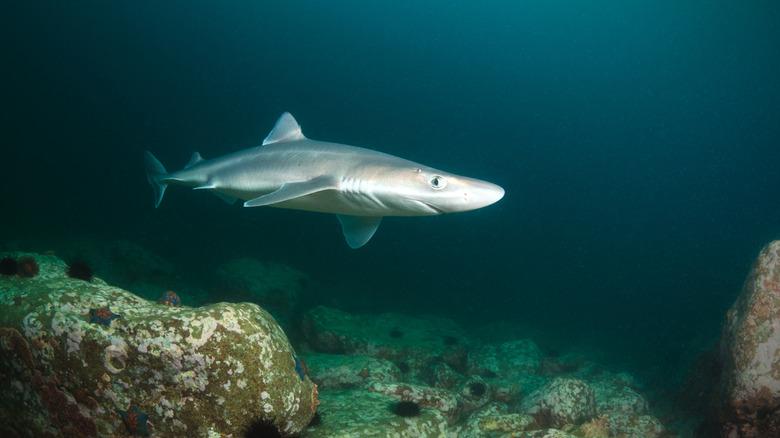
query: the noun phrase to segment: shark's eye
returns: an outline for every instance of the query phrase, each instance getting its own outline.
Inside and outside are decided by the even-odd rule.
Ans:
[[[438,190],[442,189],[447,186],[447,182],[446,179],[442,176],[436,175],[431,177],[428,181],[430,187],[434,189],[434,190]]]

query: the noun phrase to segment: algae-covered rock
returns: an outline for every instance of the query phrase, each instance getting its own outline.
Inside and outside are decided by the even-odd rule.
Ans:
[[[614,436],[609,427],[609,415],[602,415],[597,417],[593,417],[588,421],[582,424],[573,431],[571,432],[576,436],[590,438],[602,438]]]
[[[611,412],[631,413],[639,415],[643,415],[649,413],[649,404],[647,400],[644,396],[633,389],[625,386],[617,385],[604,381],[592,382],[590,384],[595,393],[596,405],[596,409],[599,414]]]
[[[464,412],[467,413],[475,410],[485,405],[491,400],[492,392],[489,384],[481,376],[471,375],[464,379],[457,387],[456,392],[459,396],[462,402]]]
[[[255,304],[220,303],[200,308],[164,306],[145,300],[96,278],[90,283],[65,277],[65,263],[53,256],[36,256],[41,274],[31,279],[0,277],[0,375],[0,407],[4,414],[2,427],[13,436],[69,436],[128,435],[118,410],[128,411],[131,403],[148,416],[147,428],[150,434],[162,436],[236,436],[250,416],[264,416],[275,419],[283,430],[300,431],[312,418],[318,402],[316,385],[296,370],[296,356],[284,333],[269,314]],[[105,321],[109,324],[90,323],[90,310],[107,307],[120,318]]]
[[[448,427],[446,418],[440,411],[423,407],[418,417],[399,417],[390,410],[398,400],[380,393],[346,389],[344,390],[325,390],[320,393],[321,406],[319,410],[321,424],[306,429],[304,436],[308,438],[353,438],[357,437],[434,438],[448,437]]]
[[[466,421],[459,425],[453,428],[456,436],[459,438],[477,438],[488,437],[521,436],[519,433],[528,429],[528,427],[534,423],[534,418],[529,415],[513,413],[509,413],[507,406],[501,403],[490,403],[470,415]]]
[[[492,390],[492,395],[494,400],[513,405],[519,403],[522,397],[533,392],[547,383],[551,378],[530,374],[520,374],[509,379],[499,378],[486,378],[485,380],[490,383]]]
[[[764,247],[756,259],[739,295],[727,313],[724,321],[720,343],[720,352],[723,368],[720,385],[721,405],[717,414],[722,436],[737,437],[780,436],[780,347],[780,241],[774,241]]]
[[[496,344],[487,344],[473,350],[470,354],[468,360],[469,373],[481,375],[485,377],[496,377],[511,378],[524,374],[540,374],[541,368],[542,352],[530,338]]]
[[[570,377],[559,377],[552,380],[523,399],[519,411],[532,415],[544,417],[545,423],[557,428],[569,424],[577,424],[596,414],[596,405],[593,389],[586,383],[576,378]]]
[[[439,388],[450,389],[456,386],[464,377],[463,375],[454,370],[444,362],[441,362],[433,367],[433,385]]]
[[[412,401],[417,403],[421,406],[433,408],[441,412],[447,419],[450,425],[458,420],[461,413],[461,404],[457,395],[447,390],[411,384],[397,383],[372,382],[365,388],[369,391],[381,393],[405,401]]]
[[[375,381],[393,382],[401,379],[401,373],[392,362],[367,356],[357,356],[314,353],[303,355],[309,367],[310,378],[317,383],[319,390],[332,389],[349,389],[363,386]]]
[[[623,413],[615,413],[607,415],[607,422],[610,430],[614,436],[629,438],[656,438],[661,436],[665,433],[665,429],[661,422],[656,418],[650,415],[642,415]]]
[[[549,429],[543,429],[526,432],[521,435],[524,438],[575,438],[575,436],[571,434],[561,430],[551,428]],[[510,435],[505,438],[513,438],[515,435]]]

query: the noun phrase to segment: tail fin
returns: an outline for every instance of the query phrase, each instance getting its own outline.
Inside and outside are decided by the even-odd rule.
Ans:
[[[148,181],[154,190],[155,200],[155,208],[157,208],[161,202],[166,188],[168,184],[162,181],[167,175],[167,172],[164,166],[154,156],[151,152],[146,151],[144,157],[145,168]]]

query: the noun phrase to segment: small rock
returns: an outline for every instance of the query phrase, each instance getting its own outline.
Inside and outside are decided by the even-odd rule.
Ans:
[[[552,380],[523,399],[519,408],[521,412],[537,417],[542,417],[537,420],[540,425],[548,425],[558,428],[567,425],[577,425],[596,413],[595,393],[589,385],[579,379],[571,377],[559,377]]]
[[[469,373],[491,378],[497,377],[510,378],[523,374],[540,374],[541,367],[542,352],[531,339],[523,339],[515,341],[510,341],[495,345],[484,345],[476,348],[470,353],[467,364]]]
[[[463,379],[463,375],[457,372],[444,362],[439,362],[434,368],[433,374],[434,386],[438,388],[449,389],[453,388],[457,383]]]
[[[494,402],[485,406],[471,414],[465,422],[454,428],[454,434],[459,438],[478,438],[494,436],[503,436],[506,434],[513,436],[519,432],[525,431],[530,425],[534,423],[534,418],[529,415],[513,413],[508,413],[508,409],[506,405]]]
[[[369,391],[381,393],[395,398],[399,400],[417,402],[420,406],[433,408],[441,412],[447,419],[449,424],[452,424],[460,418],[461,408],[458,397],[453,393],[447,390],[411,384],[397,383],[372,382],[366,389]]]
[[[595,393],[596,405],[597,412],[600,414],[612,412],[629,413],[640,415],[649,414],[649,405],[647,400],[643,395],[628,387],[617,385],[607,382],[591,382],[590,385],[593,389]]]
[[[650,415],[640,415],[632,414],[614,413],[608,415],[608,426],[613,435],[628,438],[656,438],[662,436],[665,430],[661,422],[656,418]]]
[[[464,413],[468,413],[477,409],[488,403],[491,399],[492,392],[489,384],[481,376],[471,375],[462,381],[458,386],[456,391],[463,403]]]
[[[397,399],[380,393],[348,389],[346,390],[325,390],[320,393],[321,405],[319,411],[321,422],[318,426],[305,428],[305,437],[310,438],[335,438],[374,437],[419,438],[423,437],[438,438],[447,438],[448,427],[446,417],[439,410],[423,407],[418,417],[400,417],[390,412]]]
[[[311,379],[317,383],[319,390],[332,389],[350,389],[365,386],[374,381],[387,382],[396,382],[401,380],[401,372],[392,362],[382,359],[378,359],[368,356],[354,355],[356,356],[313,353],[303,356],[309,366]]]

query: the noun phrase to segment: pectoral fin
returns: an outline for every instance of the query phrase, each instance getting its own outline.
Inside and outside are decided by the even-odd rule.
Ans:
[[[259,197],[249,200],[244,203],[244,207],[250,207],[265,206],[297,198],[321,191],[332,189],[337,189],[338,185],[335,179],[331,177],[321,176],[308,181],[297,182],[293,183],[284,183],[280,188],[275,191]]]
[[[376,231],[381,221],[382,216],[361,216],[337,215],[342,227],[343,233],[349,246],[354,249],[358,248],[366,244],[372,237]]]

